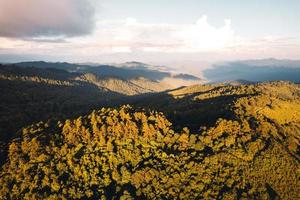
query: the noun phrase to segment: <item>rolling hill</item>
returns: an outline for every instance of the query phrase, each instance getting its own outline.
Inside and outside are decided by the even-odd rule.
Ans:
[[[143,78],[148,79],[152,81],[160,81],[166,78],[170,78],[187,80],[194,81],[200,81],[200,78],[192,75],[186,74],[173,74],[167,70],[170,70],[165,67],[148,65],[148,64],[137,62],[129,62],[121,64],[102,65],[102,64],[89,65],[85,64],[75,64],[63,62],[58,62],[54,63],[41,61],[34,61],[32,62],[25,62],[15,63],[14,65],[25,67],[48,68],[52,68],[65,70],[70,72],[89,73],[93,73],[100,76],[116,77],[128,80],[132,79]]]
[[[300,157],[300,84],[280,81],[251,84],[214,84],[189,86],[158,93],[152,93],[121,97],[121,101],[115,103],[113,108],[98,108],[86,114],[69,116],[65,119],[52,119],[32,124],[21,129],[15,139],[9,140],[8,152],[0,173],[0,196],[9,199],[165,199],[298,199],[300,183],[299,161]],[[132,105],[119,106],[128,103]]]
[[[19,129],[29,124],[50,119],[63,119],[89,113],[92,109],[96,109],[103,106],[110,106],[119,104],[130,96],[148,93],[158,92],[177,87],[178,84],[185,84],[186,81],[179,83],[174,81],[183,80],[180,78],[172,78],[170,73],[151,70],[137,70],[111,66],[90,66],[66,63],[50,63],[49,62],[27,62],[12,64],[0,65],[0,88],[1,92],[0,97],[0,142],[3,147],[0,151],[5,151],[8,141],[16,136]],[[195,83],[201,81],[197,78],[190,75],[191,82]],[[161,80],[149,79],[152,77],[161,77]],[[5,160],[5,156],[1,153],[0,160]],[[165,80],[164,76],[168,77],[168,81]],[[172,81],[173,83],[167,82]]]

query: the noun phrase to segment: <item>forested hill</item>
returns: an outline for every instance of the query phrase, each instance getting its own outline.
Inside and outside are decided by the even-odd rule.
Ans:
[[[22,67],[32,67],[44,69],[51,68],[65,70],[70,72],[87,73],[92,73],[96,75],[110,77],[116,77],[127,80],[133,79],[142,78],[148,79],[154,81],[160,81],[164,79],[164,78],[168,78],[181,79],[189,81],[200,81],[200,79],[196,76],[188,74],[172,74],[168,68],[159,66],[154,66],[143,63],[136,62],[132,62],[117,64],[109,64],[111,65],[103,64],[96,64],[92,65],[88,64],[76,64],[64,62],[55,62],[34,61],[30,62],[22,62],[13,64]]]
[[[106,66],[99,66],[95,67],[91,66],[66,63],[28,62],[24,63],[0,65],[0,147],[0,164],[4,160],[8,142],[18,134],[18,130],[25,126],[41,121],[45,121],[51,119],[59,120],[86,114],[99,107],[120,105],[122,101],[126,102],[127,97],[141,94],[158,92],[173,88],[178,86],[170,84],[170,81],[181,80],[186,81],[194,77],[177,77],[171,78],[167,81],[161,80],[162,81],[147,79],[147,74],[157,75],[157,73],[171,76],[170,73],[163,72],[147,69],[141,70],[129,69],[120,67]],[[128,74],[127,78],[118,76],[124,71]],[[134,63],[137,68],[141,63]],[[178,84],[184,84],[188,82],[182,82]],[[192,82],[197,81],[195,78]]]
[[[20,136],[9,143],[8,157],[0,173],[0,196],[5,199],[204,199],[299,199],[300,177],[300,146],[300,85],[287,82],[271,82],[266,83],[243,85],[201,85],[182,88],[167,92],[127,99],[133,104],[114,108],[100,108],[80,117],[57,121],[51,120],[38,123],[23,128],[20,132]]]

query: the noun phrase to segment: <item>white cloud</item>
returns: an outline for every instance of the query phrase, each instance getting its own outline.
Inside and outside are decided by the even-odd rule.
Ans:
[[[182,47],[184,51],[206,51],[219,50],[225,48],[230,45],[236,42],[236,38],[230,24],[230,20],[225,20],[224,26],[217,28],[210,25],[207,21],[207,17],[204,16],[198,20],[196,24],[186,25],[182,26],[176,33],[180,39],[184,42],[184,46]]]
[[[120,59],[135,60],[138,58],[145,61],[160,61],[164,60],[168,61],[172,60],[176,61],[185,60],[194,61],[198,59],[206,60],[239,59],[246,59],[266,57],[291,58],[299,57],[300,48],[299,41],[289,38],[274,36],[264,36],[257,38],[247,38],[241,36],[233,30],[230,19],[224,20],[224,24],[220,27],[216,27],[210,24],[206,16],[202,16],[200,19],[193,23],[179,24],[173,24],[159,23],[155,24],[147,23],[143,23],[133,18],[129,18],[122,20],[103,20],[97,22],[95,31],[91,35],[69,38],[56,38],[52,39],[41,37],[30,40],[0,38],[0,53],[5,54],[20,54],[24,53],[33,54],[41,54],[58,57],[89,61],[90,60],[99,61],[101,57],[106,57],[110,63]]]
[[[127,46],[133,51],[137,50],[155,52],[196,52],[220,50],[234,43],[237,38],[234,33],[231,27],[230,20],[224,20],[224,26],[219,27],[215,27],[209,24],[206,16],[202,16],[196,23],[188,24],[151,24],[141,23],[132,18],[128,18],[125,20],[99,21],[97,24],[98,30],[95,34],[96,38],[102,38],[106,42],[108,41],[112,44],[120,43]]]

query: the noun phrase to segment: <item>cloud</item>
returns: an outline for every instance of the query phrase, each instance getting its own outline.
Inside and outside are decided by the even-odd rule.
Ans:
[[[147,62],[154,62],[157,64],[170,63],[183,66],[183,62],[195,68],[203,65],[199,64],[199,60],[206,61],[233,60],[238,59],[256,59],[270,57],[296,59],[300,58],[300,41],[296,38],[284,37],[273,35],[263,35],[259,37],[243,37],[237,32],[233,28],[230,20],[224,20],[223,25],[217,27],[210,24],[207,16],[203,16],[192,23],[177,24],[167,23],[144,23],[132,18],[116,20],[103,20],[97,21],[94,31],[90,34],[85,36],[73,37],[43,36],[27,38],[14,38],[0,37],[0,54],[10,54],[21,55],[28,54],[32,55],[56,58],[62,60],[76,62],[84,62],[88,61],[99,62],[124,62],[130,60],[137,60]]]
[[[0,36],[4,37],[19,38],[27,38],[45,36],[77,36],[91,33],[94,27],[94,17],[95,11],[91,0],[0,0]]]
[[[133,51],[139,50],[153,52],[198,52],[219,50],[231,45],[240,39],[235,34],[231,27],[231,23],[230,20],[224,20],[224,25],[220,27],[215,27],[209,24],[206,16],[202,16],[199,20],[194,23],[188,24],[151,24],[141,23],[132,18],[128,18],[125,20],[99,21],[97,24],[98,30],[96,34],[100,38],[105,38],[104,42],[110,41],[111,44],[122,44],[123,46],[127,46]]]

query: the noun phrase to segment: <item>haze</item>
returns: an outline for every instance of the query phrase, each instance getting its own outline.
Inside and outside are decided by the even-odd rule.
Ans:
[[[126,1],[116,0],[104,0],[100,1],[86,0],[46,0],[42,2],[38,0],[0,0],[0,62],[12,62],[32,60],[111,63],[125,62],[133,60],[152,64],[171,65],[180,69],[184,67],[194,71],[220,61],[231,60],[273,58],[282,59],[298,59],[300,55],[300,32],[299,15],[300,3],[296,0],[263,0],[241,1],[234,0],[222,1],[210,0],[173,1],[161,0],[146,1],[130,0]]]

